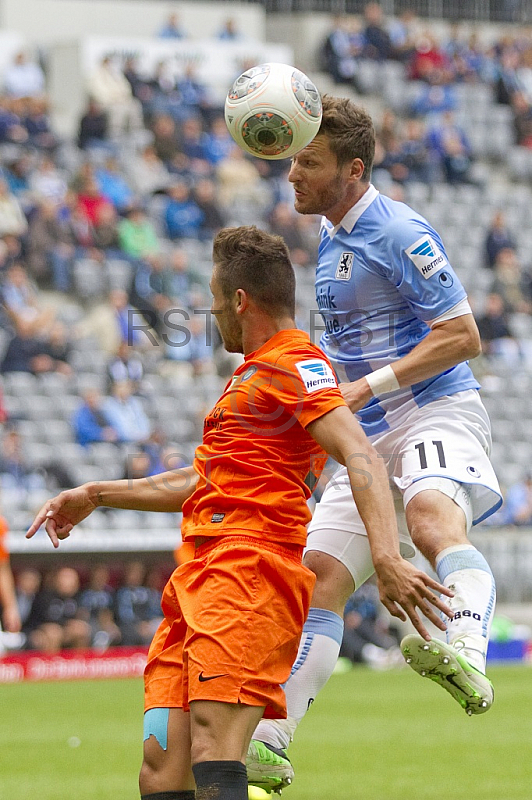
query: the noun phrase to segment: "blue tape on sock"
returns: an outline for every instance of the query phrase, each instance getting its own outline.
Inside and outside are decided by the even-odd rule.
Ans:
[[[496,592],[495,583],[492,579],[492,585],[491,589],[490,598],[486,612],[482,621],[482,633],[486,638],[488,634],[488,626],[491,616],[495,602]]]
[[[308,656],[314,637],[314,633],[309,633],[307,634],[303,634],[302,640],[300,646],[299,655],[292,667],[290,677],[294,675],[301,667],[305,662]],[[283,684],[283,688],[287,684]]]
[[[143,742],[153,735],[163,750],[167,750],[168,727],[169,713],[169,708],[154,708],[145,712],[144,717],[144,727]]]
[[[441,583],[453,572],[466,569],[472,569],[481,570],[491,575],[491,570],[484,556],[478,550],[469,548],[459,551],[453,552],[443,557],[437,564],[436,570]]]

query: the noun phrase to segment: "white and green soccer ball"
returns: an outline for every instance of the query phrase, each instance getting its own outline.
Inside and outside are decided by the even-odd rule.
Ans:
[[[237,78],[228,93],[225,104],[225,120],[232,137],[243,150],[260,158],[274,160],[290,158],[309,144],[318,132],[322,115],[321,99],[317,88],[304,73],[292,66],[279,63],[266,63],[248,69]]]

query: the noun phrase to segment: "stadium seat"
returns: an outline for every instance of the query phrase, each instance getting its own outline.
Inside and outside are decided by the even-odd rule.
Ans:
[[[107,379],[105,375],[93,372],[84,372],[76,374],[76,387],[77,391],[81,396],[86,390],[96,388],[105,394],[106,390]]]
[[[491,422],[493,441],[502,444],[507,444],[512,441],[514,433],[514,425],[512,420],[502,418],[498,416],[494,416],[491,420]]]
[[[74,437],[72,427],[67,421],[56,419],[48,419],[43,427],[43,431],[42,436],[44,440],[50,444],[55,445],[60,449],[65,443],[73,442]]]
[[[55,398],[61,397],[61,401],[72,383],[71,377],[57,372],[42,373],[38,378],[38,390],[40,394]]]
[[[519,181],[527,181],[532,175],[532,152],[527,148],[518,146],[514,146],[507,152],[507,165],[512,179]]]
[[[111,515],[117,512],[111,512],[105,511],[97,507],[81,524],[83,528],[86,528],[91,530],[104,531],[110,527],[111,527]]]
[[[87,447],[87,459],[91,461],[94,465],[105,469],[109,465],[115,465],[119,462],[122,466],[122,455],[121,453],[114,444],[107,442],[94,442]]]
[[[383,85],[383,78],[381,65],[376,61],[368,59],[360,59],[357,63],[357,70],[356,75],[358,84],[363,94],[378,94]]]
[[[71,465],[70,469],[75,479],[77,484],[81,484],[94,481],[105,480],[106,476],[101,467],[89,464],[79,464],[77,465]]]
[[[23,396],[31,395],[37,391],[37,378],[29,372],[9,372],[4,374],[4,387],[6,392],[9,392],[14,395]]]
[[[70,441],[62,442],[56,448],[56,456],[65,466],[74,468],[77,467],[82,466],[87,463],[87,454],[85,448],[76,442]]]
[[[528,314],[522,313],[515,313],[511,315],[510,326],[512,333],[516,338],[527,339],[532,339],[532,319]]]
[[[17,419],[26,417],[26,405],[25,398],[22,398],[17,395],[7,394],[3,394],[3,404],[8,416],[8,417]]]
[[[111,259],[106,262],[106,267],[108,275],[108,282],[110,290],[117,289],[121,289],[129,292],[131,286],[133,274],[133,269],[130,263],[125,260]]]
[[[56,414],[56,401],[49,396],[34,393],[28,401],[26,405],[26,410],[29,418],[40,421],[42,423],[53,420]]]
[[[3,514],[7,516],[7,518],[11,519],[14,512],[16,512],[23,508],[25,500],[24,494],[18,487],[14,488],[8,488],[2,485],[2,508]]]
[[[164,417],[159,420],[160,426],[168,436],[179,442],[191,442],[198,438],[198,434],[195,423],[189,419],[179,418]]]
[[[74,262],[73,269],[73,280],[76,293],[82,300],[93,300],[103,296],[108,292],[107,277],[100,263],[90,259],[79,259]]]
[[[40,466],[49,463],[55,458],[56,452],[56,448],[54,445],[45,443],[32,438],[27,444],[25,448],[29,458],[33,464]]]
[[[32,448],[34,444],[41,443],[43,442],[42,434],[43,428],[42,424],[34,420],[29,420],[23,419],[17,422],[16,429],[22,438],[25,450],[29,451],[28,455],[32,453]]]
[[[430,193],[430,188],[427,184],[418,182],[407,183],[406,192],[407,202],[413,206],[416,210],[420,211],[422,205],[428,201]]]

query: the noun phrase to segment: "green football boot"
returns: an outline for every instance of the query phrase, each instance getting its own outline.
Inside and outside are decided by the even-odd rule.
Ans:
[[[252,740],[249,747],[246,762],[248,777],[248,783],[269,792],[275,792],[280,794],[282,789],[291,784],[294,776],[294,771],[285,751],[266,744],[258,740]]]
[[[456,647],[433,638],[429,642],[416,633],[405,637],[401,643],[401,650],[407,664],[420,675],[430,679],[442,686],[464,709],[468,715],[476,715],[484,713],[490,709],[494,698],[493,686],[487,677],[468,662]]]

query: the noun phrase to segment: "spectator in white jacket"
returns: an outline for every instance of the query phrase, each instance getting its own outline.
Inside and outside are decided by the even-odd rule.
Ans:
[[[7,235],[12,235],[18,237],[22,236],[26,232],[28,225],[27,220],[20,204],[15,195],[10,192],[6,181],[0,178],[0,237]]]
[[[4,89],[6,93],[14,97],[23,98],[41,96],[45,91],[45,77],[42,69],[38,63],[29,59],[25,52],[21,51],[16,55],[14,60],[11,65],[6,68],[4,75]]]
[[[107,114],[109,127],[109,134],[112,139],[129,130],[137,130],[143,127],[142,107],[140,103],[133,95],[130,84],[121,70],[115,65],[110,57],[106,55],[89,77],[87,86],[90,97],[94,99]]]

